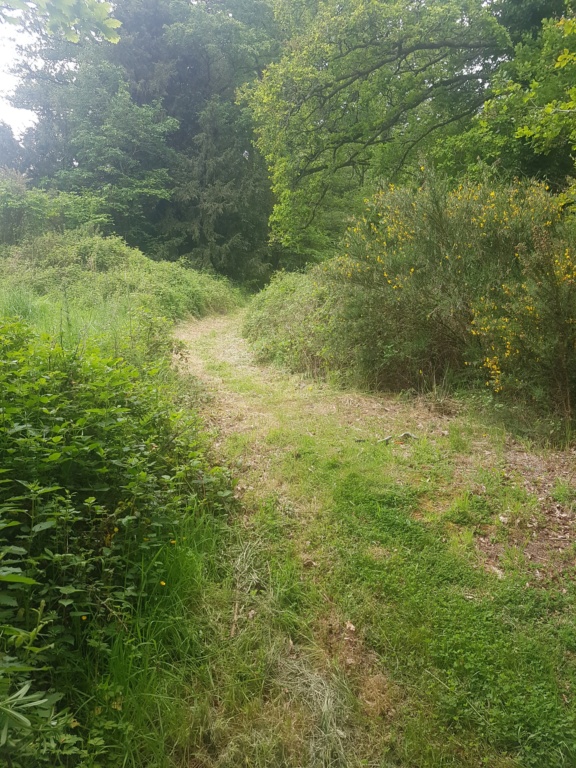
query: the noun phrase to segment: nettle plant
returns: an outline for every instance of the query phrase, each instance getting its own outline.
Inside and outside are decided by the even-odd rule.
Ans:
[[[53,764],[54,755],[88,752],[92,759],[104,745],[103,740],[85,741],[88,727],[92,735],[98,730],[89,719],[108,718],[105,728],[114,728],[115,707],[104,713],[85,706],[91,695],[91,682],[85,678],[87,667],[93,680],[105,675],[110,649],[120,634],[128,643],[145,604],[163,599],[163,563],[181,519],[209,503],[212,511],[223,505],[229,493],[223,470],[207,468],[199,442],[197,424],[174,412],[169,400],[158,390],[159,370],[137,369],[120,358],[107,358],[92,349],[66,351],[50,338],[39,338],[20,322],[0,322],[0,699],[0,754]]]

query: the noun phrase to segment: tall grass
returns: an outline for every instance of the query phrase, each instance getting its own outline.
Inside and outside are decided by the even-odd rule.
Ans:
[[[210,465],[204,455],[205,442],[193,411],[181,412],[178,382],[170,370],[171,324],[177,319],[225,311],[239,303],[239,293],[224,281],[189,270],[181,264],[154,263],[116,238],[105,238],[86,230],[42,236],[10,248],[0,260],[0,451],[3,456],[0,495],[0,758],[15,768],[36,768],[41,765],[162,767],[186,763],[205,711],[209,677],[205,645],[211,630],[203,614],[204,596],[214,582],[217,560],[227,535],[222,513],[231,495],[226,472]],[[204,691],[196,702],[195,689]]]
[[[116,345],[123,334],[132,332],[144,315],[171,321],[227,311],[240,304],[242,294],[225,280],[195,271],[179,263],[154,262],[116,237],[103,237],[88,230],[79,230],[64,233],[51,233],[31,239],[7,250],[0,260],[0,316],[22,318],[39,331],[76,343],[87,337],[97,337],[105,347]]]

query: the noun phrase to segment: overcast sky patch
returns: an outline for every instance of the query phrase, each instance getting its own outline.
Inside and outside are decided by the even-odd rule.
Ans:
[[[21,44],[26,41],[26,36],[14,27],[4,23],[0,23],[0,120],[9,124],[18,137],[26,128],[34,123],[35,117],[33,112],[14,108],[9,104],[6,97],[13,91],[17,83],[17,78],[9,72],[16,63],[18,58],[17,49],[17,43]]]

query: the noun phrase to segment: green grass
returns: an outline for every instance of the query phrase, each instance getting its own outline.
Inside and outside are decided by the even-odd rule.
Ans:
[[[302,618],[349,687],[344,752],[334,765],[417,766],[421,768],[493,766],[497,768],[567,766],[576,763],[576,709],[574,705],[576,628],[572,549],[559,553],[551,546],[540,563],[526,556],[535,524],[547,524],[538,496],[525,488],[522,478],[505,469],[509,437],[501,426],[479,421],[463,400],[450,417],[424,412],[416,400],[384,399],[385,411],[372,411],[369,399],[363,409],[345,405],[347,395],[288,376],[260,374],[257,368],[237,372],[221,365],[217,339],[199,339],[197,349],[211,367],[217,366],[224,390],[240,394],[242,412],[259,412],[258,422],[227,439],[226,454],[243,466],[265,452],[265,477],[258,462],[248,474],[257,489],[247,496],[258,499],[259,487],[279,487],[293,505],[280,509],[285,527],[260,532],[271,544],[288,533],[301,558],[314,562],[301,575],[320,598],[308,606]],[[366,714],[362,704],[366,687],[376,674],[384,674],[392,703],[383,721]],[[322,629],[327,621],[355,625],[355,651],[325,648]],[[575,492],[568,482],[559,479],[550,496],[570,510]],[[419,439],[382,438],[407,431]],[[346,654],[354,654],[349,667]]]
[[[526,587],[524,574],[509,574],[505,582],[487,575],[456,554],[444,543],[442,533],[412,519],[411,512],[418,508],[415,496],[403,486],[373,487],[352,473],[335,490],[332,520],[341,541],[338,551],[340,561],[332,589],[335,594],[344,594],[343,607],[357,625],[365,628],[367,644],[375,650],[387,667],[396,668],[398,680],[418,691],[419,700],[433,702],[437,726],[451,729],[448,743],[461,741],[481,755],[486,743],[506,754],[517,755],[524,765],[558,765],[575,760],[576,722],[574,715],[563,701],[558,685],[560,679],[566,687],[574,685],[576,668],[567,662],[562,644],[557,639],[558,616],[571,621],[574,594],[566,598],[557,589],[542,593]],[[375,562],[364,550],[374,543],[393,552],[384,562]]]

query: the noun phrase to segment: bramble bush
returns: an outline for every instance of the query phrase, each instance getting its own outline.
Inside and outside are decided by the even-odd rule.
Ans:
[[[240,296],[227,282],[194,271],[180,264],[154,263],[116,237],[104,237],[87,228],[66,232],[49,232],[6,249],[0,261],[0,611],[0,763],[22,768],[50,765],[108,768],[119,764],[168,766],[170,752],[188,743],[195,708],[187,707],[183,675],[202,676],[205,663],[201,606],[207,578],[225,534],[222,512],[232,497],[227,473],[204,459],[204,439],[193,411],[181,412],[169,362],[174,343],[170,332],[174,320],[233,308]]]

